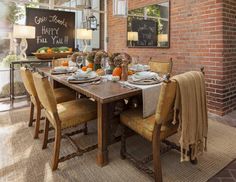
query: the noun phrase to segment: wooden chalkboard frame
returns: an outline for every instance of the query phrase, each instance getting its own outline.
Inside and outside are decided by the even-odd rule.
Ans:
[[[127,47],[130,48],[150,48],[157,49],[155,48],[162,49],[169,49],[171,46],[171,40],[170,42],[171,38],[170,32],[171,22],[171,1],[169,0],[163,0],[157,3],[151,4],[148,5],[153,5],[158,4],[156,5],[163,3],[168,3],[169,7],[168,16],[168,20],[169,24],[168,29],[168,46],[158,46],[160,47],[156,46],[130,46],[130,42],[128,40],[128,30],[129,28],[128,25],[129,27],[128,22],[128,18],[127,19],[127,37],[126,35],[127,39],[126,41],[127,43]],[[128,15],[128,17],[131,17],[133,16]],[[131,9],[128,11],[132,10],[134,9]],[[140,8],[142,8],[141,6]],[[158,27],[157,28],[158,30]]]
[[[28,44],[27,55],[31,55],[33,51],[34,52],[41,47],[64,47],[64,46],[72,48],[74,51],[75,45],[75,12],[62,11],[56,10],[43,9],[35,8],[26,8],[26,25],[35,26],[36,26],[36,38],[34,39],[28,39]],[[49,22],[49,17],[47,21],[42,19],[42,23],[41,23],[37,25],[34,19],[37,15],[39,18],[44,17],[54,16],[55,14],[58,18],[59,22],[53,21],[52,20],[53,18],[50,19],[51,22]],[[42,31],[42,26],[46,26],[46,28],[55,28],[55,29],[54,33],[53,30],[48,34],[44,33],[44,36],[42,32],[38,33],[40,32],[38,31]],[[48,43],[37,43],[37,36],[41,36],[40,35],[46,39],[47,39]],[[54,34],[53,37],[49,34]],[[57,35],[58,39],[54,37],[56,37]],[[53,44],[53,40],[54,42],[56,44]],[[64,24],[63,20],[65,20]]]

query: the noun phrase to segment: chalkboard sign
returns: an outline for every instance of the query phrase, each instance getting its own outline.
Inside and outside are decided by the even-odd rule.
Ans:
[[[32,53],[32,52],[36,52],[38,48],[45,47],[60,47],[64,46],[72,48],[74,48],[75,42],[74,38],[75,30],[75,13],[73,12],[68,12],[51,10],[31,8],[26,8],[26,25],[35,26],[36,28],[36,38],[27,40],[28,42],[28,48],[27,53],[28,55]]]
[[[131,22],[132,26],[132,31],[134,32],[138,32],[138,41],[133,43],[136,46],[138,46],[143,47],[141,46],[148,47],[156,47],[157,45],[157,33],[158,35],[157,26],[157,22],[153,20],[149,20],[141,19],[132,18]]]

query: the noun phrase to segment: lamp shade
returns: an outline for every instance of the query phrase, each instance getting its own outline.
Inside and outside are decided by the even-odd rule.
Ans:
[[[16,25],[15,26],[14,24],[13,31],[13,37],[15,38],[19,38],[34,39],[35,37],[35,27],[33,26]]]
[[[128,40],[131,41],[138,41],[138,32],[128,32]]]
[[[168,42],[168,34],[159,34],[158,37],[158,42]]]
[[[92,38],[92,30],[82,29],[77,29],[76,34],[77,39],[86,40],[91,40]]]

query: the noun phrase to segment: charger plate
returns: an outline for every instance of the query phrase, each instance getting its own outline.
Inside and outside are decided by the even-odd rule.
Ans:
[[[51,70],[51,74],[53,75],[66,74],[73,73],[77,70],[71,70],[59,71],[55,71]]]
[[[90,79],[76,80],[70,80],[67,82],[71,83],[76,84],[88,83],[96,81],[99,81],[101,79],[98,75],[97,77]]]
[[[128,82],[132,84],[141,85],[149,85],[158,84],[162,82],[159,80],[146,80],[134,81],[131,79],[129,79]]]

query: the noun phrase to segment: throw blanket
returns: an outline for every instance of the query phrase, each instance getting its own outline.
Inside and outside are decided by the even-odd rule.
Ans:
[[[206,102],[206,95],[204,77],[203,73],[195,71],[191,71],[186,73],[174,76],[175,77],[171,78],[177,81],[177,87],[175,105],[175,111],[174,124],[176,121],[176,112],[179,112],[178,118],[179,122],[179,130],[181,133],[180,141],[181,151],[181,161],[189,161],[189,157],[187,155],[191,147],[191,159],[195,159],[198,155],[202,154],[204,150],[206,151],[207,138],[208,126],[208,122]]]

